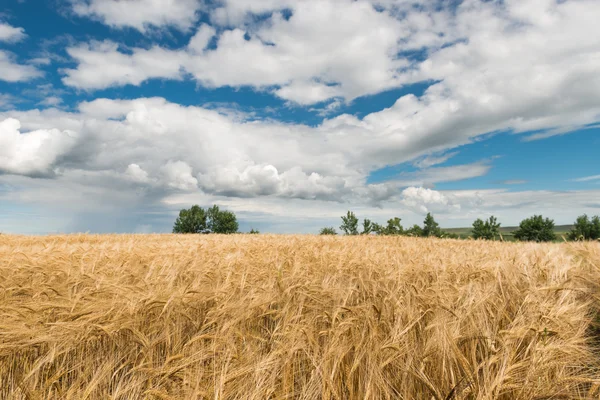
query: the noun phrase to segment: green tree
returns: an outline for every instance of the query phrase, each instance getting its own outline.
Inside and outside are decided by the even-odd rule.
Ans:
[[[346,235],[358,235],[358,219],[352,211],[348,211],[346,216],[341,217],[343,222],[340,228]]]
[[[190,209],[182,209],[179,213],[179,215],[176,220],[173,227],[173,233],[183,234],[194,233],[201,233],[207,229],[207,215],[204,209],[203,209],[197,205],[193,205]]]
[[[423,234],[423,230],[420,226],[415,224],[410,228],[404,231],[405,234],[409,236],[419,237],[424,236]]]
[[[249,233],[250,234],[257,234],[261,233],[259,231],[254,229],[253,227]]]
[[[335,228],[331,227],[325,227],[320,230],[320,235],[337,235]]]
[[[526,241],[546,242],[555,240],[556,236],[554,232],[554,221],[547,218],[544,219],[541,215],[533,215],[535,216],[522,220],[517,231],[513,232],[514,236],[517,240]]]
[[[422,236],[426,237],[430,237],[432,236],[436,237],[440,237],[442,233],[438,223],[435,220],[432,214],[428,213],[424,221],[424,226],[422,232]]]
[[[374,225],[370,220],[365,218],[363,222],[363,229],[361,233],[363,235],[368,235],[372,232],[373,232]]]
[[[381,235],[400,235],[404,233],[404,230],[401,224],[401,219],[397,217],[388,220],[385,227],[379,224],[375,224],[374,231]]]
[[[472,236],[475,239],[480,239],[493,240],[500,235],[500,230],[499,232],[500,225],[497,220],[494,216],[491,216],[485,221],[478,219],[473,223]]]
[[[237,219],[234,213],[230,211],[224,211],[220,210],[218,206],[214,204],[214,206],[208,209],[207,214],[208,221],[207,225],[210,230],[214,233],[223,234],[230,234],[238,232],[238,224]]]
[[[573,228],[568,234],[568,238],[571,240],[595,240],[600,239],[600,217],[595,216],[590,220],[588,216],[585,214],[577,218]]]
[[[387,235],[399,235],[403,234],[404,230],[401,224],[401,220],[398,216],[388,220],[385,229]]]

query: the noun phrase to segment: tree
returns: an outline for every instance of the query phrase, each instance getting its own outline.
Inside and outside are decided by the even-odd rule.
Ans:
[[[358,219],[352,211],[348,211],[346,216],[341,217],[343,222],[340,228],[346,235],[358,235]]]
[[[590,220],[588,216],[585,214],[577,218],[573,228],[568,234],[568,238],[571,240],[595,240],[600,239],[600,217],[595,216]]]
[[[253,227],[249,233],[250,234],[257,234],[261,233],[259,231],[254,229]]]
[[[331,227],[325,227],[320,230],[320,235],[337,235],[335,228]]]
[[[215,205],[207,210],[207,215],[208,221],[207,225],[210,230],[214,233],[221,234],[229,234],[238,232],[238,224],[237,219],[234,213],[230,211],[221,211],[217,205]]]
[[[403,234],[403,228],[401,224],[401,220],[398,216],[388,220],[387,222],[387,226],[385,227],[385,231],[387,235],[399,235]]]
[[[404,230],[401,224],[401,219],[397,217],[388,220],[385,227],[378,224],[374,224],[373,231],[380,235],[400,235],[404,233]]]
[[[546,242],[555,240],[556,236],[554,232],[554,221],[547,218],[544,219],[541,215],[533,215],[535,216],[522,220],[517,231],[513,232],[514,236],[517,240],[526,241]]]
[[[179,214],[175,222],[173,229],[173,233],[185,234],[194,233],[201,233],[207,229],[207,215],[204,209],[203,209],[197,205],[193,205],[190,209],[182,209]]]
[[[361,233],[363,235],[368,235],[372,232],[373,232],[374,225],[370,220],[365,218],[363,222],[363,229]]]
[[[433,236],[438,237],[440,237],[442,233],[438,223],[435,220],[431,213],[428,213],[424,221],[424,226],[422,232],[422,236],[427,237]]]
[[[491,216],[485,221],[478,219],[473,223],[472,236],[475,239],[480,239],[493,240],[500,235],[499,229],[500,225],[497,220],[494,216]]]
[[[424,236],[423,234],[423,230],[420,226],[415,224],[414,226],[404,231],[406,235],[410,236],[419,237]]]

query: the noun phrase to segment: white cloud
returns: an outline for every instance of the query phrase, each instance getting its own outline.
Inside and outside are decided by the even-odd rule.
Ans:
[[[60,156],[66,153],[75,144],[75,132],[61,131],[55,129],[34,131],[22,134],[20,130],[21,126],[18,120],[10,118],[0,122],[0,171],[9,173],[25,175],[46,175],[51,173],[51,168]]]
[[[182,79],[185,72],[206,87],[246,86],[269,91],[282,98],[305,106],[335,97],[347,100],[416,82],[435,82],[422,97],[406,96],[390,109],[371,116],[365,122],[384,130],[386,137],[394,135],[432,153],[467,143],[475,136],[495,131],[512,130],[516,132],[541,131],[528,138],[537,139],[567,132],[599,121],[600,65],[600,46],[597,20],[600,15],[600,3],[593,0],[573,0],[565,2],[527,0],[496,2],[466,0],[454,9],[440,6],[437,1],[425,2],[418,8],[407,1],[323,0],[287,1],[256,0],[247,2],[225,1],[211,12],[213,21],[230,27],[219,32],[203,24],[187,47],[177,50],[154,47],[121,51],[115,43],[81,45],[68,50],[79,66],[66,71],[64,83],[78,88],[95,89],[128,84],[138,85],[151,78]],[[206,47],[216,34],[216,47]],[[281,9],[290,9],[292,16],[283,15]],[[253,13],[263,19],[246,18]],[[373,3],[384,8],[376,10]]]
[[[172,188],[184,191],[192,191],[198,189],[198,180],[193,177],[192,167],[183,161],[169,161],[166,165],[161,168],[167,185]]]
[[[79,65],[77,69],[66,69],[67,76],[62,80],[66,85],[73,86],[83,89],[94,89],[131,84],[138,85],[150,78],[161,78],[178,79],[182,78],[181,64],[182,54],[155,47],[148,50],[137,49],[131,57],[119,51],[119,46],[109,41],[95,42],[77,47],[68,48],[67,51],[71,57],[78,61]]]
[[[38,103],[40,105],[50,107],[56,107],[62,104],[64,102],[63,101],[60,97],[56,96],[48,96]]]
[[[403,186],[428,186],[440,182],[453,182],[483,176],[487,174],[491,168],[490,164],[486,162],[478,162],[470,164],[464,164],[446,167],[436,167],[425,169],[411,173],[400,174],[391,178]]]
[[[396,78],[398,68],[406,65],[405,61],[395,59],[393,55],[398,49],[397,43],[406,31],[401,22],[385,12],[377,12],[368,2],[311,0],[291,3],[295,12],[288,21],[278,11],[263,24],[251,28],[237,27],[223,31],[217,38],[217,48],[205,49],[216,30],[203,24],[185,49],[168,50],[155,46],[148,49],[133,48],[130,54],[118,51],[116,45],[108,43],[103,46],[80,46],[69,49],[69,53],[79,64],[77,68],[66,71],[65,84],[86,89],[99,89],[114,85],[133,84],[138,85],[145,80],[158,77],[173,78],[173,71],[185,70],[202,84],[209,87],[232,86],[249,86],[257,88],[267,88],[275,85],[282,86],[274,93],[282,98],[304,104],[310,104],[339,96],[350,99],[399,85]],[[149,53],[167,67],[162,72],[141,60]],[[249,6],[251,10],[260,11],[266,8]],[[103,69],[111,71],[113,75],[102,74]],[[250,35],[249,41],[244,37]]]
[[[436,165],[445,163],[448,160],[458,154],[458,152],[450,152],[450,153],[439,155],[438,156],[428,155],[415,161],[413,165],[418,168],[428,168]]]
[[[20,41],[26,37],[24,29],[19,27],[14,27],[6,23],[0,22],[0,42],[7,42],[12,43]]]
[[[142,169],[139,165],[135,164],[130,164],[127,168],[125,172],[126,177],[133,182],[140,183],[148,183],[150,180],[147,172]]]
[[[200,0],[73,0],[73,11],[80,16],[86,16],[98,19],[108,25],[117,28],[130,27],[145,32],[150,28],[174,27],[180,30],[185,31],[192,27],[198,17],[197,13],[200,7]]]
[[[0,50],[0,80],[11,82],[17,82],[30,80],[42,76],[43,74],[33,66],[29,65],[23,65],[16,62],[15,56],[8,52]]]
[[[274,94],[280,97],[302,105],[308,105],[321,102],[334,97],[341,96],[342,94],[339,87],[335,86],[330,86],[316,82],[294,82],[289,85],[281,88],[275,91]]]
[[[574,179],[575,182],[586,182],[591,181],[600,180],[600,175],[595,175],[593,176],[582,177],[580,178]]]
[[[434,212],[441,212],[460,211],[461,207],[460,204],[448,196],[441,193],[441,192],[421,187],[410,187],[402,190],[402,196],[401,203],[406,206],[421,213]]]

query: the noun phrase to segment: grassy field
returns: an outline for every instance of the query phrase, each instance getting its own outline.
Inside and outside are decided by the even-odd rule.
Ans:
[[[0,244],[0,399],[513,399],[576,399],[599,398],[600,362],[593,322],[598,312],[598,290],[600,282],[600,245],[593,243],[532,244],[388,237],[338,237],[247,235],[217,236],[142,235],[27,237],[1,235]]]

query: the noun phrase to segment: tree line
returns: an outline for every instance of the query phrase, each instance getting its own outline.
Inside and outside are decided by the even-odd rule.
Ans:
[[[339,228],[345,235],[401,235],[417,237],[461,238],[458,234],[442,230],[432,214],[428,213],[423,222],[423,226],[415,225],[406,229],[402,226],[400,218],[396,217],[389,219],[386,224],[382,225],[366,218],[360,223],[354,212],[350,211],[341,217],[342,223]],[[188,233],[205,234],[209,233],[226,234],[238,233],[239,226],[235,213],[226,210],[222,210],[216,205],[206,209],[194,204],[190,209],[181,209],[173,227],[173,233]],[[522,241],[548,242],[556,240],[555,225],[553,220],[539,215],[535,215],[521,221],[517,230],[511,233],[515,239]],[[591,218],[584,214],[575,220],[572,230],[566,234],[569,240],[600,240],[600,217],[595,215]],[[477,219],[473,222],[470,237],[475,239],[494,240],[503,239],[500,229],[501,225],[494,216],[490,216],[487,220]],[[318,232],[322,235],[338,235],[335,227],[325,227]],[[252,229],[249,234],[259,234],[258,230]]]
[[[342,218],[342,223],[339,228],[345,235],[366,235],[370,234],[383,235],[401,235],[422,237],[459,238],[460,236],[454,233],[447,232],[441,229],[431,213],[428,213],[423,222],[423,227],[414,224],[409,230],[402,227],[400,218],[396,217],[387,221],[387,225],[381,225],[368,219],[363,220],[361,232],[359,229],[359,220],[353,212],[349,211]],[[555,225],[553,220],[538,214],[521,221],[517,230],[511,232],[515,239],[522,241],[548,242],[558,239],[554,230]],[[584,214],[576,219],[572,229],[567,234],[568,240],[600,240],[600,216],[595,216],[591,218]],[[503,239],[500,229],[501,225],[493,215],[485,220],[478,218],[473,223],[470,237],[474,239],[492,240]],[[320,230],[320,235],[338,235],[335,227],[325,227]]]

